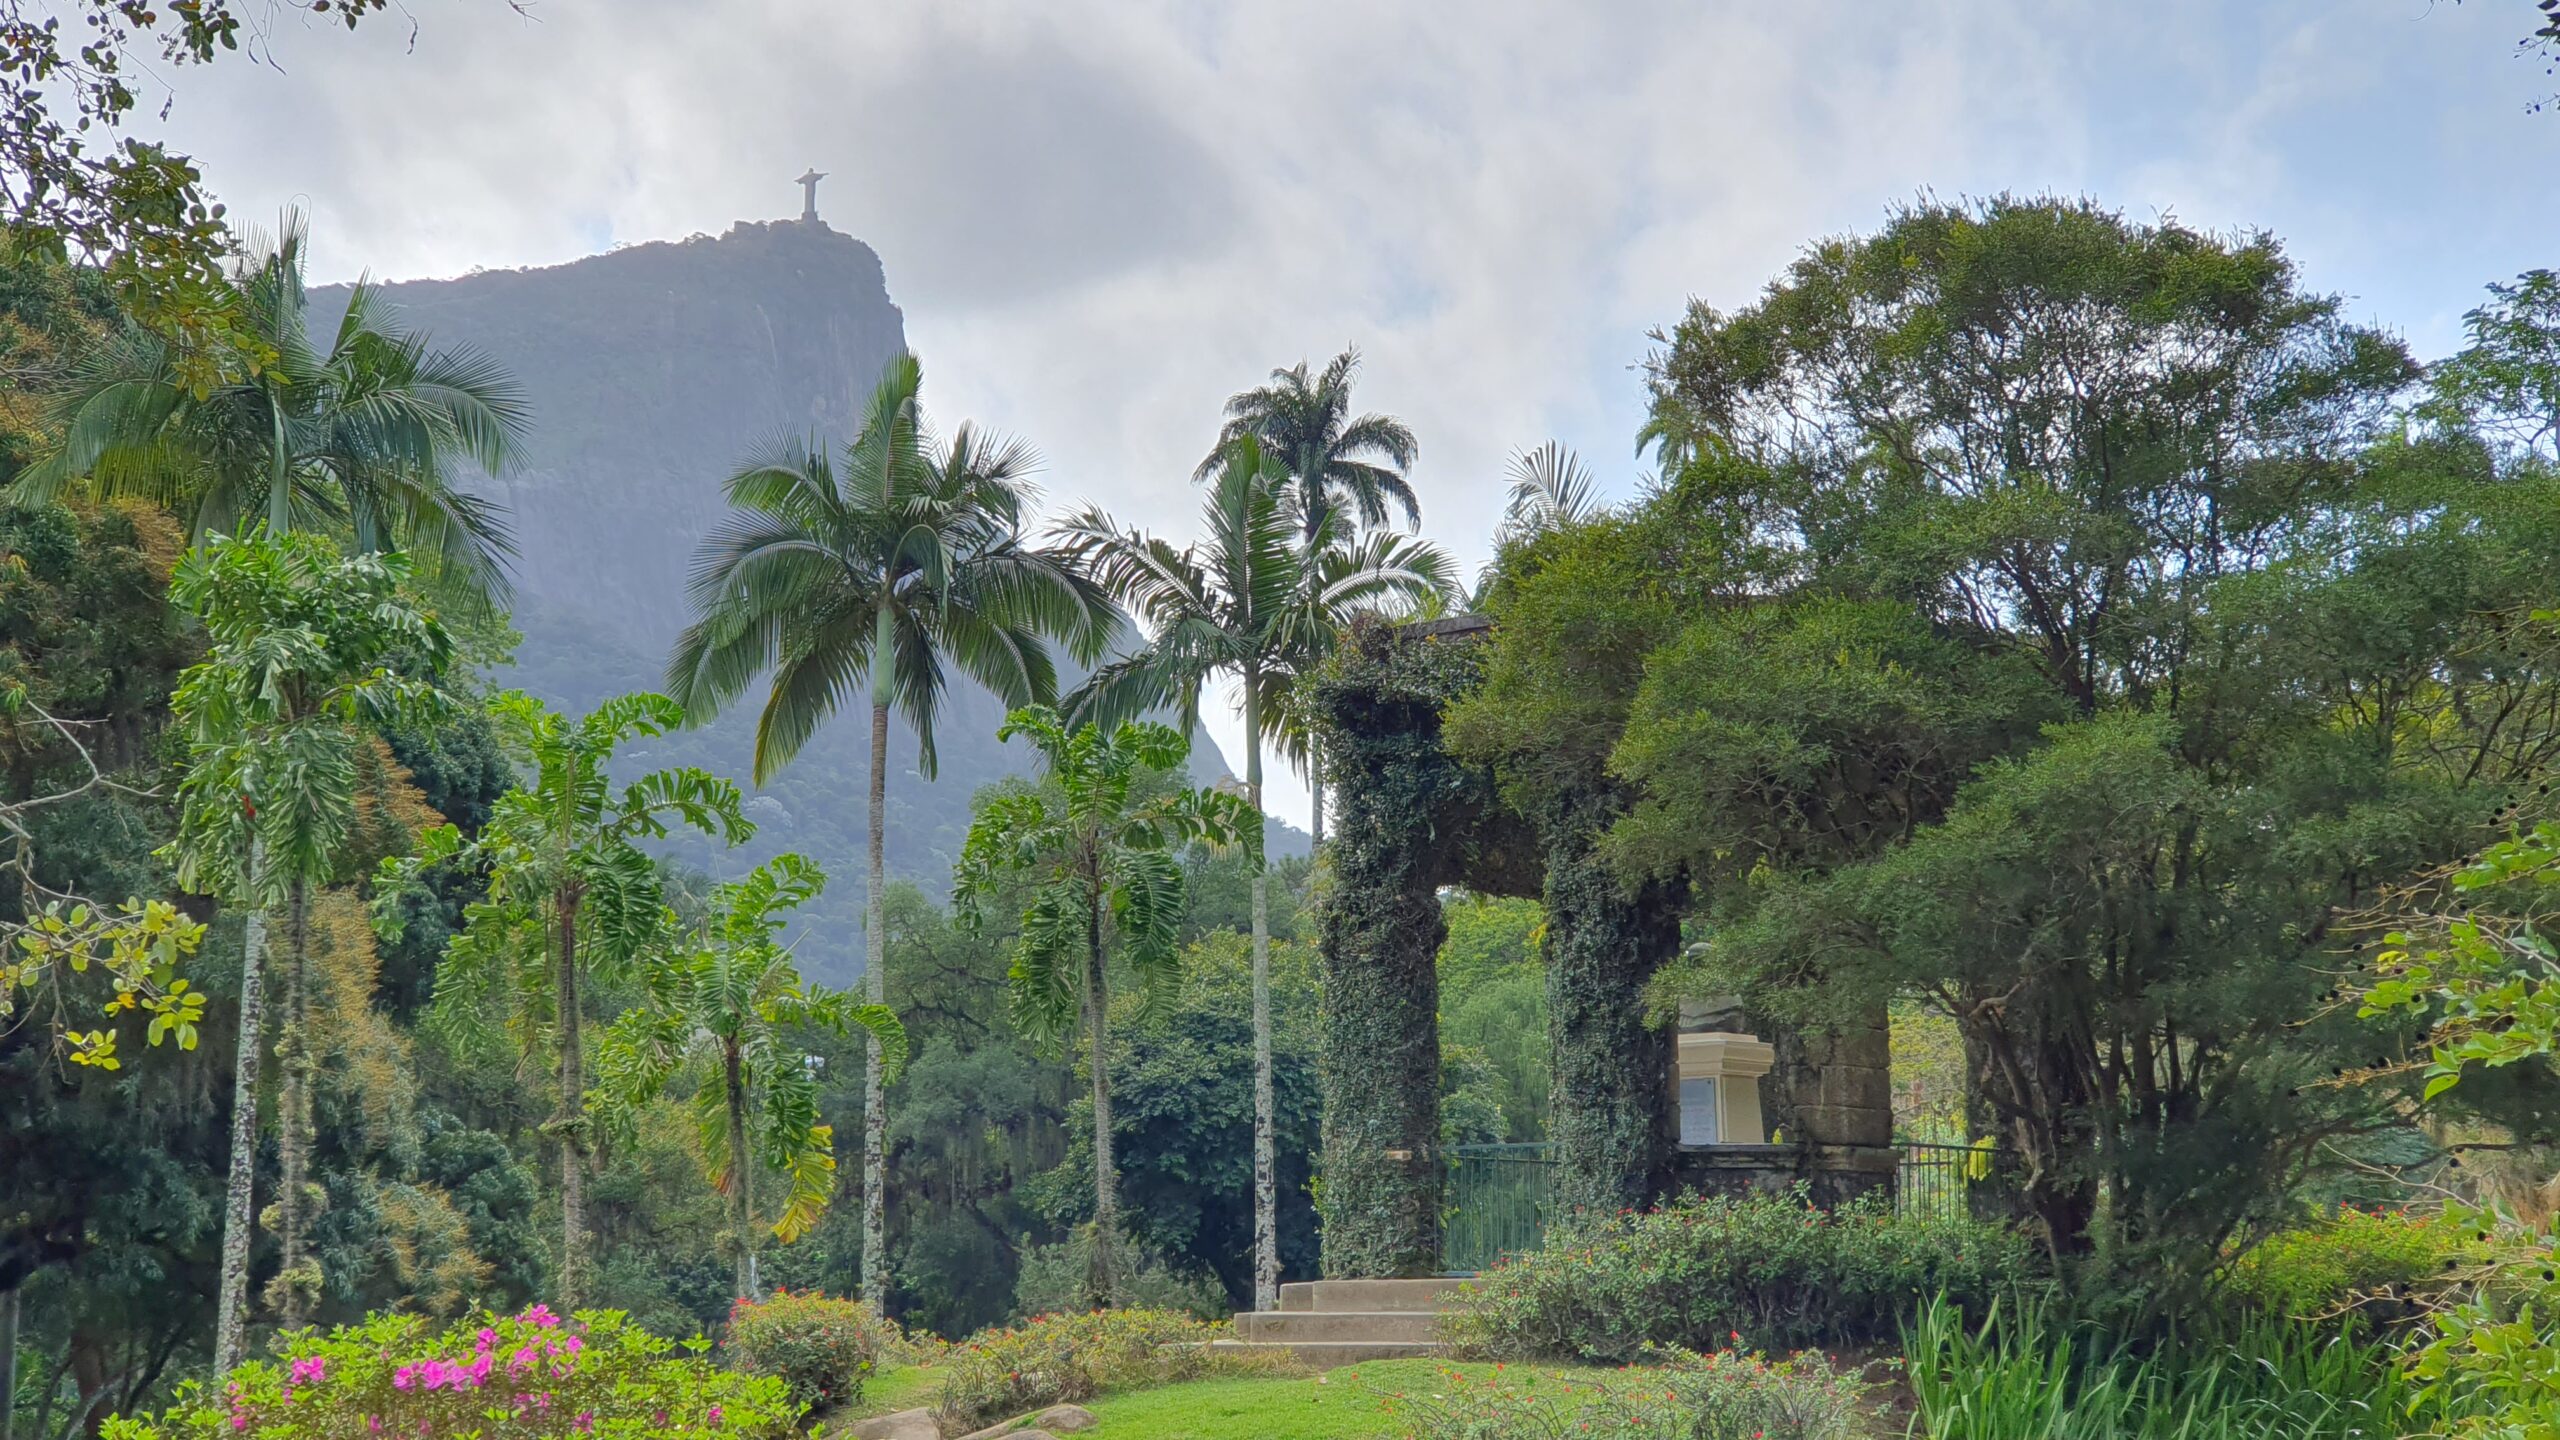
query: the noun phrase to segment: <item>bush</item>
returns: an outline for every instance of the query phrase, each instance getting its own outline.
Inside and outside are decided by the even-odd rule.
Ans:
[[[1784,1349],[1854,1345],[1892,1339],[1903,1320],[1936,1294],[1978,1309],[2025,1281],[2029,1268],[2026,1242],[2008,1228],[1957,1217],[1896,1217],[1888,1204],[1864,1202],[1824,1212],[1799,1195],[1792,1199],[1688,1197],[1663,1210],[1622,1215],[1549,1240],[1549,1247],[1508,1261],[1464,1287],[1442,1330],[1461,1352],[1492,1358],[1630,1363],[1650,1344],[1710,1352],[1740,1343]]]
[[[1288,1366],[1269,1352],[1214,1351],[1209,1342],[1224,1337],[1226,1327],[1163,1311],[1127,1309],[1041,1316],[1014,1328],[985,1331],[951,1348],[938,1413],[946,1433],[969,1431],[999,1420],[1058,1404],[1080,1402],[1107,1392],[1203,1378],[1274,1373]]]
[[[1208,1321],[1233,1312],[1232,1299],[1214,1277],[1181,1275],[1156,1258],[1130,1248],[1117,1257],[1115,1303],[1124,1308],[1175,1311]],[[1026,1317],[1078,1309],[1086,1300],[1091,1257],[1091,1227],[1080,1227],[1071,1238],[1053,1244],[1028,1246],[1023,1250],[1015,1290],[1015,1315]]]
[[[778,1288],[762,1301],[738,1300],[732,1306],[723,1351],[734,1367],[748,1374],[776,1376],[783,1381],[793,1402],[813,1413],[860,1402],[865,1378],[897,1347],[895,1328],[857,1301],[831,1297],[812,1291],[794,1293]]]
[[[1814,1440],[1857,1440],[1868,1433],[1876,1409],[1871,1385],[1815,1354],[1773,1362],[1756,1353],[1654,1352],[1661,1369],[1621,1372],[1602,1380],[1581,1382],[1529,1375],[1476,1383],[1457,1371],[1444,1372],[1441,1391],[1421,1401],[1406,1396],[1414,1440]]]
[[[191,1383],[161,1415],[111,1418],[106,1440],[173,1440],[181,1435],[237,1440],[366,1440],[434,1440],[499,1432],[532,1440],[611,1436],[634,1440],[717,1435],[727,1440],[776,1440],[794,1433],[799,1412],[778,1378],[744,1376],[713,1367],[701,1354],[707,1342],[695,1342],[680,1356],[674,1344],[630,1325],[620,1312],[585,1312],[566,1323],[538,1304],[513,1317],[482,1316],[439,1331],[419,1316],[383,1314],[351,1327],[290,1337],[280,1361],[246,1363],[229,1376],[216,1400]]]
[[[2236,1257],[2227,1269],[2227,1284],[2236,1294],[2269,1313],[2304,1318],[2332,1316],[2377,1301],[2422,1304],[2491,1256],[2488,1246],[2457,1218],[2444,1215],[2344,1208],[2319,1223],[2276,1234]]]

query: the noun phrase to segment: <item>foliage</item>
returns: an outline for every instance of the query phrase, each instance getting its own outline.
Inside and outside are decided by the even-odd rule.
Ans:
[[[2231,1291],[2273,1315],[2305,1319],[2330,1317],[2376,1303],[2423,1303],[2471,1277],[2467,1273],[2490,1259],[2491,1250],[2457,1214],[2343,1208],[2312,1223],[2277,1232],[2236,1256],[2225,1279]]]
[[[518,389],[492,359],[470,352],[436,350],[386,316],[371,286],[359,282],[333,336],[311,334],[305,280],[307,237],[300,217],[289,214],[272,243],[245,258],[219,298],[255,350],[220,357],[212,381],[191,372],[203,358],[149,330],[129,329],[94,348],[50,403],[60,445],[16,480],[14,493],[42,502],[80,487],[99,497],[134,496],[185,516],[191,536],[234,531],[262,516],[271,533],[310,528],[344,537],[359,553],[401,548],[419,560],[424,579],[446,581],[472,600],[503,599],[509,542],[498,516],[455,484],[457,463],[496,473],[510,465],[529,424]]]
[[[498,801],[480,832],[467,841],[450,823],[421,835],[415,855],[386,860],[376,880],[375,923],[395,942],[412,908],[398,902],[435,869],[453,864],[486,873],[487,896],[470,904],[437,976],[430,1026],[466,1044],[502,1025],[527,1053],[548,1038],[559,1054],[557,1108],[546,1130],[562,1145],[562,1238],[554,1279],[564,1303],[577,1300],[583,1247],[582,1183],[591,1132],[581,1042],[580,976],[589,970],[614,978],[664,932],[666,915],[659,873],[641,844],[664,838],[677,823],[735,842],[753,833],[734,783],[688,767],[652,771],[616,789],[608,770],[616,748],[633,737],[660,735],[683,723],[683,710],[667,697],[643,693],[611,699],[574,722],[520,692],[499,692],[487,701],[503,749],[523,771],[523,782]]]
[[[1774,1361],[1756,1352],[1649,1351],[1648,1366],[1594,1380],[1498,1374],[1480,1383],[1453,1368],[1429,1397],[1406,1395],[1400,1409],[1413,1416],[1407,1433],[1419,1440],[1711,1440],[1864,1440],[1877,1412],[1872,1388],[1854,1372],[1810,1351]]]
[[[2210,1331],[2146,1352],[2131,1350],[2097,1332],[2071,1329],[2038,1304],[1969,1314],[1940,1299],[1915,1318],[1905,1337],[1906,1362],[1921,1429],[1944,1440],[2232,1440],[2385,1440],[2402,1435],[2412,1394],[2387,1346],[2359,1332],[2340,1333],[2276,1318],[2248,1319],[2220,1334]]]
[[[1885,1339],[1934,1294],[1978,1314],[2028,1277],[2025,1242],[2005,1228],[1959,1217],[1894,1215],[1889,1207],[1863,1201],[1827,1212],[1792,1197],[1687,1197],[1661,1210],[1612,1216],[1568,1237],[1551,1236],[1546,1249],[1512,1258],[1464,1288],[1443,1329],[1463,1351],[1496,1358],[1630,1362],[1652,1344],[1714,1350],[1735,1341],[1782,1348],[1863,1344]]]
[[[807,1233],[834,1198],[836,1175],[831,1126],[821,1122],[808,1058],[789,1041],[793,1029],[865,1030],[887,1048],[891,1073],[905,1064],[906,1037],[888,1007],[862,1004],[845,993],[805,984],[779,938],[789,912],[818,891],[826,877],[801,857],[788,851],[712,893],[703,922],[683,942],[651,948],[642,965],[645,1000],[617,1017],[598,1050],[599,1094],[591,1104],[611,1129],[628,1134],[630,1107],[660,1095],[682,1070],[698,1068],[693,1108],[711,1183],[731,1200],[730,1246],[738,1259],[739,1295],[751,1294],[751,1158],[786,1180],[788,1190],[773,1233],[787,1244]]]
[[[760,784],[781,768],[852,689],[853,676],[869,674],[872,703],[899,707],[920,738],[920,774],[934,775],[934,721],[945,684],[944,659],[1012,706],[1054,701],[1057,678],[1045,641],[1064,638],[1079,660],[1096,655],[1112,619],[1102,596],[1053,553],[1028,542],[1021,531],[1035,456],[1023,443],[985,435],[964,422],[943,445],[932,442],[920,405],[921,365],[911,354],[890,363],[872,397],[864,429],[838,461],[800,441],[784,442],[756,455],[725,484],[732,513],[704,542],[690,591],[697,619],[683,634],[668,665],[668,688],[697,720],[718,711],[770,668],[770,695],[757,727],[753,777]]]
[[[1178,989],[1149,1015],[1137,997],[1121,997],[1112,1017],[1110,1059],[1114,1157],[1120,1172],[1125,1230],[1140,1253],[1158,1256],[1171,1271],[1154,1292],[1144,1271],[1120,1282],[1129,1304],[1216,1312],[1250,1306],[1254,1296],[1254,1108],[1252,1086],[1251,961],[1248,937],[1228,930],[1185,948]],[[1293,1278],[1315,1272],[1318,1239],[1311,1195],[1320,1120],[1316,1046],[1319,999],[1312,952],[1300,943],[1272,945],[1271,978],[1277,1237],[1282,1273]],[[1089,1100],[1069,1106],[1070,1144],[1059,1168],[1039,1178],[1031,1192],[1052,1219],[1077,1225],[1091,1218]],[[1052,1288],[1034,1289],[1028,1274],[1017,1290],[1018,1314],[1064,1307],[1078,1297]]]
[[[2544,822],[2485,851],[2451,876],[2454,901],[2440,913],[2419,912],[2387,935],[2360,1009],[2367,1014],[2414,1013],[2430,1024],[2426,1095],[2431,1102],[2510,1067],[2546,1068],[2560,1042],[2560,954],[2550,941],[2550,897],[2560,882],[2560,823]],[[2549,1234],[2529,1232],[2523,1244],[2501,1247],[2482,1270],[2478,1295],[2436,1313],[2433,1333],[2411,1363],[2429,1406],[2460,1418],[2446,1422],[2451,1434],[2542,1439],[2560,1434],[2560,1285],[2553,1284],[2555,1256]],[[2485,1237],[2506,1224],[2493,1206],[2448,1206],[2449,1222]]]
[[[1317,374],[1305,363],[1271,372],[1270,384],[1231,395],[1218,441],[1195,473],[1195,480],[1226,468],[1235,441],[1249,439],[1276,461],[1288,480],[1288,505],[1304,528],[1307,553],[1322,550],[1318,534],[1346,504],[1361,526],[1374,529],[1388,524],[1390,503],[1403,510],[1408,527],[1419,525],[1418,500],[1405,478],[1419,452],[1412,430],[1389,415],[1350,415],[1350,382],[1359,362],[1357,350],[1344,350]]]
[[[2560,551],[2546,470],[2400,410],[2417,369],[2395,339],[2347,322],[2337,299],[2307,292],[2275,240],[2134,223],[2086,202],[2009,197],[1903,207],[1877,232],[1817,244],[1747,308],[1693,307],[1653,358],[1650,440],[1666,479],[1634,508],[1512,546],[1495,587],[1484,685],[1448,717],[1459,754],[1493,762],[1514,805],[1533,817],[1570,804],[1613,881],[1681,892],[1699,942],[1654,985],[1654,999],[1740,994],[1754,1013],[1797,1027],[1874,1024],[1900,999],[1956,1020],[1987,1121],[2024,1162],[2025,1202],[2053,1251],[2155,1270],[2165,1293],[2203,1286],[2229,1236],[2280,1211],[2285,1191],[2384,1118],[2368,1097],[2313,1082],[2391,1050],[2391,1034],[2325,1002],[2328,929],[2376,893],[2468,849],[2477,824],[2538,780],[2553,756],[2551,645],[2531,619]]]
[[[1174,1312],[1211,1322],[1234,1312],[1236,1303],[1227,1286],[1199,1271],[1179,1272],[1140,1245],[1126,1252],[1114,1268],[1113,1307]],[[1027,1246],[1022,1250],[1014,1297],[1014,1314],[1023,1319],[1077,1310],[1090,1299],[1093,1236],[1089,1230],[1080,1230],[1053,1244]],[[1248,1247],[1226,1258],[1250,1257]]]
[[[894,1326],[857,1301],[806,1291],[796,1293],[778,1288],[762,1299],[740,1299],[731,1308],[722,1354],[743,1374],[779,1376],[793,1405],[813,1415],[861,1403],[865,1380],[888,1356],[897,1341]]]
[[[387,1314],[324,1333],[306,1332],[284,1343],[277,1361],[253,1361],[231,1372],[218,1398],[195,1389],[160,1416],[111,1419],[107,1440],[163,1440],[182,1435],[260,1439],[309,1436],[470,1436],[501,1426],[506,1434],[532,1437],[717,1435],[778,1438],[794,1433],[800,1409],[780,1377],[738,1375],[715,1367],[698,1354],[678,1357],[672,1344],[629,1325],[617,1311],[587,1312],[566,1322],[538,1304],[512,1316],[479,1315],[438,1331],[419,1317]]]
[[[1008,977],[1013,1021],[1027,1034],[1043,1040],[1067,1032],[1080,1018],[1086,1035],[1093,1143],[1092,1303],[1109,1304],[1115,1292],[1111,1255],[1119,1230],[1109,1082],[1107,954],[1137,979],[1153,1010],[1177,979],[1184,893],[1180,851],[1195,845],[1224,850],[1256,832],[1261,818],[1241,797],[1188,787],[1147,796],[1141,786],[1151,776],[1180,768],[1189,743],[1169,726],[1125,721],[1107,735],[1090,721],[1070,732],[1054,710],[1030,706],[1010,716],[998,738],[1028,735],[1041,753],[1043,785],[999,790],[984,799],[954,873],[954,908],[965,924],[976,924],[982,904],[1008,883],[1027,883]]]
[[[180,563],[170,591],[173,603],[201,617],[209,640],[208,655],[182,677],[171,705],[189,743],[189,767],[180,788],[181,830],[170,850],[184,887],[257,906],[281,904],[296,881],[325,882],[356,823],[356,745],[370,729],[435,720],[450,702],[433,681],[451,651],[444,627],[402,595],[411,571],[397,552],[340,556],[329,542],[314,535],[254,532],[242,538],[217,533]],[[251,865],[252,847],[263,848],[264,863]]]
[[[1490,1070],[1503,1130],[1490,1138],[1512,1143],[1545,1140],[1552,1079],[1551,1045],[1546,1012],[1546,973],[1538,946],[1545,924],[1541,907],[1533,900],[1460,896],[1442,906],[1448,932],[1437,959],[1443,1056],[1462,1050],[1477,1055]]]
[[[1220,1351],[1209,1345],[1224,1329],[1180,1314],[1141,1308],[1039,1316],[1017,1327],[985,1331],[953,1347],[947,1357],[943,1393],[936,1409],[946,1431],[965,1431],[1054,1404],[1082,1402],[1110,1392],[1226,1376],[1269,1374],[1286,1365],[1266,1352]]]

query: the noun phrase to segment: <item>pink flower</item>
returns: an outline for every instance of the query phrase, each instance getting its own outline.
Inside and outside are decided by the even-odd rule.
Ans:
[[[248,1424],[248,1417],[244,1414],[236,1413],[231,1416],[231,1426],[236,1431],[245,1430]]]
[[[706,1418],[708,1423],[715,1426],[721,1423],[723,1411],[719,1405],[713,1405],[706,1411]]]
[[[292,1380],[296,1383],[312,1383],[325,1379],[326,1357],[315,1356],[295,1361],[291,1369]]]
[[[477,1340],[480,1348],[487,1349],[495,1344],[497,1337],[496,1332],[491,1328],[484,1327],[477,1332]]]
[[[383,1426],[379,1416],[368,1416],[368,1428],[371,1433],[381,1433]]]
[[[593,1416],[592,1411],[580,1411],[573,1424],[573,1428],[582,1433],[590,1432],[593,1427]]]
[[[415,1367],[403,1366],[396,1371],[393,1378],[393,1383],[396,1389],[407,1390],[411,1388],[415,1375]]]

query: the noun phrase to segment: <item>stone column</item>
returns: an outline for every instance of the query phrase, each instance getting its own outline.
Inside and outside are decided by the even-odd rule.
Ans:
[[[1597,828],[1576,824],[1560,832],[1548,829],[1545,883],[1549,1014],[1553,1072],[1550,1129],[1556,1163],[1554,1196],[1560,1216],[1568,1220],[1576,1210],[1603,1215],[1656,1202],[1670,1190],[1676,1122],[1672,1100],[1672,1037],[1669,1027],[1649,1021],[1647,986],[1678,944],[1677,910],[1652,894],[1630,895],[1592,846]]]

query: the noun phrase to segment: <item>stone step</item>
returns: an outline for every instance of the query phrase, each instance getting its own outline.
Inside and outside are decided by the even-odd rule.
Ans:
[[[1434,1341],[1372,1341],[1350,1340],[1281,1342],[1218,1340],[1210,1342],[1210,1350],[1231,1353],[1265,1353],[1286,1354],[1299,1364],[1313,1369],[1324,1370],[1376,1360],[1424,1357],[1440,1354],[1443,1348]]]
[[[1280,1286],[1280,1310],[1284,1312],[1357,1312],[1407,1311],[1430,1312],[1443,1308],[1446,1300],[1464,1281],[1458,1278],[1436,1277],[1420,1279],[1348,1279],[1290,1283]]]
[[[1310,1311],[1242,1312],[1235,1316],[1235,1333],[1240,1340],[1285,1343],[1344,1341],[1376,1341],[1396,1343],[1434,1342],[1438,1316],[1431,1311],[1406,1310],[1402,1311]]]

